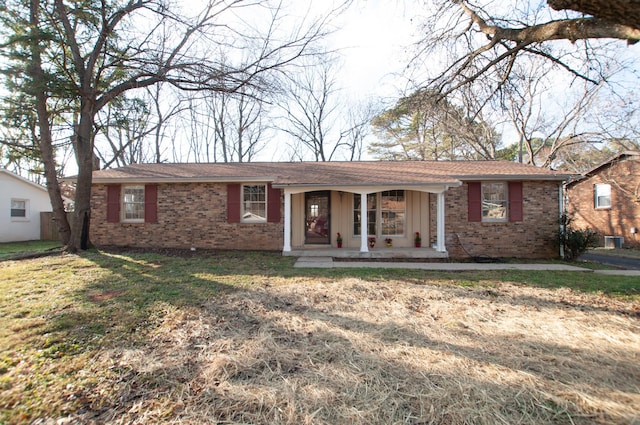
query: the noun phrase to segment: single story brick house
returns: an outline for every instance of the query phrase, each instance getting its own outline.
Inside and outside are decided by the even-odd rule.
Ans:
[[[559,256],[556,240],[563,203],[563,183],[570,176],[537,167],[503,161],[361,161],[357,162],[307,162],[172,164],[141,164],[94,172],[92,192],[91,241],[98,246],[120,246],[162,248],[264,250],[280,250],[285,255],[296,255],[311,251],[351,252],[362,257],[384,250],[388,238],[396,252],[407,251],[431,252],[444,257],[459,258],[483,256],[497,257],[546,258]],[[423,240],[420,248],[415,247],[416,232]],[[342,251],[337,250],[338,233],[342,239]],[[376,246],[370,249],[369,238],[376,238]]]
[[[601,239],[601,245],[611,247],[621,246],[628,247],[640,247],[640,238],[637,234],[640,230],[640,151],[626,151],[616,155],[608,160],[586,172],[583,176],[566,184],[567,212],[573,216],[573,224],[579,228],[590,228],[598,232]]]

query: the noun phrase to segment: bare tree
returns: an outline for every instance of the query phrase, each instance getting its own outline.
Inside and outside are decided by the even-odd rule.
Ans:
[[[264,76],[271,72],[276,72],[294,61],[309,54],[311,44],[323,35],[323,20],[304,22],[287,34],[279,33],[280,8],[271,9],[271,20],[265,33],[252,32],[250,28],[237,28],[238,19],[224,20],[229,12],[245,6],[268,7],[248,0],[209,1],[201,12],[190,17],[181,16],[162,0],[93,1],[86,4],[66,3],[62,0],[38,1],[14,0],[3,3],[4,11],[12,11],[13,28],[19,28],[26,18],[18,12],[30,11],[27,27],[31,30],[28,44],[12,34],[0,44],[19,46],[30,53],[25,65],[29,78],[24,87],[39,81],[38,90],[31,90],[38,115],[41,150],[56,220],[66,223],[57,181],[50,124],[51,99],[57,97],[68,99],[77,108],[78,120],[72,129],[78,170],[73,228],[63,235],[71,251],[88,247],[91,184],[94,165],[95,118],[98,112],[111,102],[128,91],[166,82],[183,90],[209,90],[223,92],[235,92],[243,88],[267,89]],[[214,46],[236,47],[247,54],[227,57],[242,58],[221,62],[213,50]]]
[[[371,120],[379,113],[371,102],[350,105],[346,112],[347,118],[347,128],[342,131],[341,138],[345,141],[345,145],[348,152],[348,161],[357,161],[361,160],[364,151],[366,138],[371,134]]]
[[[171,142],[172,151],[176,151],[173,142],[176,137],[168,137],[166,133],[170,130],[169,124],[172,120],[180,116],[187,108],[184,103],[183,99],[171,90],[171,85],[167,88],[165,83],[159,83],[145,88],[147,102],[152,104],[152,113],[150,119],[155,120],[153,126],[153,159],[149,162],[161,163],[166,156],[166,148],[163,142],[168,138]]]
[[[234,94],[216,93],[208,97],[207,106],[215,118],[215,133],[218,144],[222,150],[224,162],[250,162],[254,157],[265,145],[262,137],[266,130],[265,117],[267,112],[264,101],[259,97],[259,93],[240,92]]]
[[[549,7],[535,7],[531,2],[514,0],[507,4],[498,2],[488,2],[481,4],[465,0],[453,0],[434,3],[424,27],[425,38],[418,44],[419,49],[413,63],[422,70],[427,60],[434,64],[433,58],[444,59],[438,71],[427,76],[428,86],[446,96],[468,85],[480,84],[490,87],[488,95],[497,95],[511,77],[514,65],[521,57],[528,56],[539,57],[566,71],[572,76],[597,85],[608,77],[608,63],[615,60],[615,42],[607,41],[612,39],[623,40],[631,44],[640,39],[640,29],[636,19],[627,19],[627,15],[638,17],[638,7],[637,0],[600,0],[582,1],[548,0],[549,5],[562,10],[569,9],[592,14],[587,16],[569,11],[555,12]]]
[[[350,142],[345,139],[346,135],[340,127],[347,127],[346,123],[341,122],[340,90],[336,77],[336,61],[325,55],[323,62],[316,64],[307,64],[300,74],[291,77],[288,88],[279,105],[284,115],[279,129],[288,134],[292,140],[293,156],[301,160],[307,158],[309,154],[316,161],[333,161],[337,156],[349,151]]]
[[[148,162],[145,141],[147,137],[155,131],[150,121],[151,113],[145,101],[139,98],[129,98],[123,96],[109,103],[96,117],[96,126],[99,130],[96,136],[95,151],[100,160],[100,167],[108,168],[113,164],[120,166],[137,163]]]
[[[187,125],[183,129],[188,140],[188,159],[197,162],[250,162],[259,151],[264,147],[265,143],[263,136],[268,129],[265,117],[267,112],[265,101],[259,97],[259,92],[247,93],[242,91],[237,93],[225,93],[219,92],[201,93],[196,97],[188,98],[188,119],[184,120]]]
[[[584,14],[591,15],[596,19],[602,21],[605,29],[610,26],[612,32],[621,32],[625,33],[631,29],[636,29],[640,28],[640,3],[636,0],[547,0],[548,5],[556,10],[573,10]],[[621,37],[611,37],[627,39],[631,41],[638,40],[637,35],[628,34]],[[616,26],[629,27],[627,28],[619,28]]]
[[[535,59],[528,61],[524,60],[515,65],[512,72],[515,77],[505,87],[503,99],[507,105],[507,113],[518,135],[518,161],[545,167],[559,166],[562,150],[575,151],[577,145],[601,143],[603,139],[591,122],[594,112],[594,105],[603,86],[594,86],[588,83],[574,84],[573,90],[565,92],[563,97],[556,96],[558,80],[554,80],[545,64]]]
[[[597,110],[593,117],[597,130],[608,143],[609,146],[615,153],[627,150],[640,150],[640,112],[637,106],[640,102],[640,93],[636,90],[630,90],[621,95],[614,90],[606,91],[599,104]]]

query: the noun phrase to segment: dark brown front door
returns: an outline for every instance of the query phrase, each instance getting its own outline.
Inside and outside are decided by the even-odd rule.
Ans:
[[[316,192],[308,192],[305,196],[305,244],[330,244],[330,191],[318,191]]]

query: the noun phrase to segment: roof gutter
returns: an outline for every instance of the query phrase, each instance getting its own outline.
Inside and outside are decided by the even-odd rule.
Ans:
[[[447,187],[457,187],[462,185],[462,182],[458,180],[448,181],[423,183],[389,182],[378,183],[374,182],[370,183],[348,183],[344,184],[328,183],[274,183],[271,185],[275,188],[303,188],[307,187],[336,188],[352,188],[356,187],[363,188],[387,186],[388,187],[430,187],[439,188],[444,186]]]
[[[544,175],[528,175],[466,175],[454,176],[463,181],[565,181],[577,175],[573,174],[566,174]]]
[[[272,177],[257,177],[253,176],[239,177],[141,177],[125,177],[105,178],[95,177],[91,180],[93,184],[133,184],[156,183],[229,183],[252,182],[271,182],[276,178]],[[60,181],[77,182],[77,176],[65,177]]]

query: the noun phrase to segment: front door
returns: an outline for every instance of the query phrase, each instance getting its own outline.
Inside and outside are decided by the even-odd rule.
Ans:
[[[330,244],[330,222],[329,218],[330,206],[330,191],[318,191],[316,192],[308,192],[305,196],[305,244]]]

